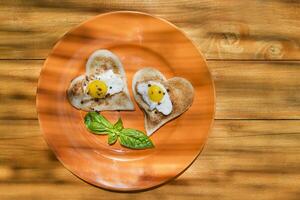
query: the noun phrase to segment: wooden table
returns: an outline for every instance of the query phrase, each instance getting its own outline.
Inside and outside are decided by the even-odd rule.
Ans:
[[[186,199],[243,199],[300,199],[300,2],[295,0],[270,0],[266,1],[240,0],[204,0],[180,1],[176,0],[160,1],[126,1],[66,0],[62,1],[40,0],[2,0],[0,7],[0,148],[0,200],[24,199],[38,199],[71,200],[86,199],[121,199],[125,200],[146,199]],[[202,154],[192,166],[177,179],[159,188],[141,193],[113,193],[91,186],[75,177],[60,164],[45,143],[39,128],[35,106],[36,85],[41,67],[48,53],[58,39],[71,28],[97,14],[117,10],[136,10],[150,13],[164,18],[176,24],[192,38],[207,58],[209,67],[212,72],[216,86],[217,104],[216,119],[213,131]]]

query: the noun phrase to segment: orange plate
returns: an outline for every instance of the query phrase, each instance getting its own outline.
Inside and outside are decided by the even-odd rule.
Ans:
[[[127,191],[142,190],[158,186],[179,175],[190,166],[201,151],[207,138],[213,122],[215,106],[215,98],[213,81],[208,69],[204,58],[186,35],[172,24],[164,20],[147,14],[136,12],[125,12],[121,11],[103,14],[88,20],[66,34],[56,45],[44,64],[39,80],[37,94],[37,107],[40,125],[46,141],[63,165],[77,176],[91,184],[110,190]],[[66,96],[66,90],[72,79],[85,72],[85,64],[89,55],[97,49],[108,49],[120,57],[125,69],[132,100],[131,81],[135,72],[146,66],[151,66],[159,70],[168,78],[179,76],[188,79],[194,87],[195,91],[194,101],[190,109],[182,115],[163,126],[150,137],[155,145],[155,149],[141,150],[133,150],[121,147],[118,143],[112,146],[107,145],[107,136],[99,136],[88,132],[83,123],[85,112],[77,110],[70,105]],[[109,112],[101,112],[110,120],[115,121],[121,116],[124,122],[124,126],[144,130],[143,113],[135,103],[135,111]]]

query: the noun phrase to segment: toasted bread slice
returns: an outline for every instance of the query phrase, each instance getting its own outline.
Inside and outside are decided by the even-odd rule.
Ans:
[[[111,52],[107,50],[97,50],[90,56],[86,64],[86,73],[77,77],[71,81],[69,88],[67,90],[67,94],[69,101],[75,108],[80,109],[86,111],[92,111],[115,110],[134,110],[134,106],[129,94],[126,75],[123,67],[118,57]],[[115,74],[121,78],[124,86],[122,90],[118,93],[99,99],[94,99],[90,96],[85,93],[83,88],[89,83],[89,81],[94,79],[95,75],[103,73],[108,70],[112,70],[114,74]]]
[[[144,68],[135,73],[133,79],[132,88],[134,97],[139,107],[143,110],[145,117],[144,119],[145,123],[145,127],[148,137],[152,134],[162,126],[166,123],[182,114],[192,105],[194,96],[194,89],[191,83],[187,80],[183,78],[179,77],[174,77],[167,80],[162,73],[157,70],[153,68]],[[169,115],[165,115],[155,110],[150,110],[148,104],[144,101],[142,97],[137,91],[137,85],[140,83],[147,82],[149,81],[154,81],[158,82],[164,86],[168,91],[172,104],[172,111]]]

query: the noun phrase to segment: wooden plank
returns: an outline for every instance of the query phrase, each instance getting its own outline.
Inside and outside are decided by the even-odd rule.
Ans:
[[[0,85],[1,83],[0,92],[0,97],[1,101],[0,108],[0,118],[8,119],[9,118],[17,118],[15,119],[23,118],[30,119],[32,118],[37,119],[35,104],[35,98],[38,79],[39,74],[43,61],[34,61],[36,60],[28,61],[20,61],[13,60],[9,61],[0,61]]]
[[[177,179],[162,187],[146,192],[129,194],[111,193],[91,186],[78,179],[65,169],[55,158],[48,148],[40,133],[37,120],[0,120],[0,171],[0,200],[21,199],[69,199],[107,199],[107,195],[112,199],[189,199],[209,199],[213,198],[224,199],[238,199],[242,196],[244,200],[251,199],[297,199],[299,195],[300,174],[299,170],[300,166],[300,120],[216,120],[215,125],[203,153],[189,169]]]
[[[300,92],[299,94],[300,83],[299,79],[300,73],[300,62],[263,62],[253,61],[249,62],[239,61],[209,61],[208,64],[214,78],[216,89],[216,119],[300,119]],[[0,87],[0,96],[1,100],[0,109],[0,119],[37,119],[35,104],[35,96],[38,77],[43,61],[39,60],[13,61],[0,61],[0,83],[3,87]]]
[[[208,62],[213,75],[216,88],[216,96],[217,100],[216,105],[216,118],[220,119],[300,119],[300,92],[299,94],[300,83],[299,79],[300,75],[300,62]]]
[[[19,0],[3,0],[0,9],[0,59],[15,58],[21,59],[40,58],[45,58],[54,44],[62,35],[75,26],[91,17],[104,12],[122,10],[135,10],[150,13],[164,18],[172,22],[178,26],[190,36],[205,55],[207,59],[266,59],[271,60],[275,59],[300,60],[300,2],[296,1],[281,1],[277,0],[261,1],[256,1],[248,0],[242,1],[232,0],[224,1],[220,0],[194,1],[169,0],[163,1],[129,1],[121,0],[99,1],[95,0],[83,1],[77,0],[59,1],[57,2],[48,0],[40,1],[29,0],[25,1]]]

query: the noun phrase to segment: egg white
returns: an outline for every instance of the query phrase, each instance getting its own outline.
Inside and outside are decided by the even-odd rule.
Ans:
[[[149,81],[147,82],[139,83],[137,86],[137,91],[142,97],[142,98],[144,101],[149,107],[149,108],[151,111],[155,109],[165,115],[169,115],[172,111],[173,108],[172,103],[170,99],[170,97],[167,91],[163,85],[161,83],[153,81]],[[160,102],[159,102],[160,104],[157,102],[152,101],[148,95],[148,84],[160,86],[159,87],[162,89],[165,94]]]
[[[87,96],[88,90],[88,84],[94,80],[100,80],[104,82],[106,84],[107,88],[107,94],[111,95],[110,96],[120,92],[125,88],[124,83],[120,75],[114,73],[113,70],[110,69],[100,74],[94,74],[94,75],[93,79],[89,80],[89,81],[84,87],[84,92]]]

